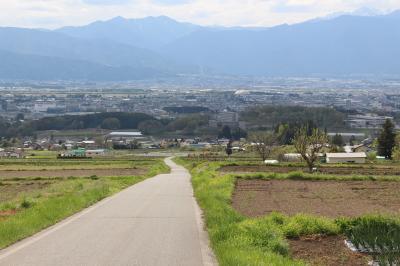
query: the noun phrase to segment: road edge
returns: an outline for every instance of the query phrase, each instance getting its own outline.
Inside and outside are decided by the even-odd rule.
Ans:
[[[211,247],[211,242],[209,238],[208,232],[205,225],[203,217],[203,212],[199,205],[195,196],[194,191],[191,180],[192,177],[189,171],[184,167],[174,162],[173,159],[176,157],[170,157],[165,159],[171,161],[175,164],[181,167],[187,173],[190,178],[191,190],[192,192],[193,204],[195,212],[195,217],[200,243],[201,252],[203,264],[205,266],[217,266],[219,265],[216,257]],[[167,166],[169,164],[166,162]]]

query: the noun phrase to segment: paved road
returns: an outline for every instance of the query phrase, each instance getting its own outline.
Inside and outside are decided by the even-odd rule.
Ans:
[[[170,159],[166,159],[166,163],[171,167],[171,173],[156,176],[133,186],[34,236],[16,244],[0,252],[0,265],[27,265],[31,266],[84,265],[180,265],[184,266],[211,265],[215,264],[212,254],[208,246],[207,234],[202,228],[200,211],[194,198],[189,175],[185,169],[173,163]]]

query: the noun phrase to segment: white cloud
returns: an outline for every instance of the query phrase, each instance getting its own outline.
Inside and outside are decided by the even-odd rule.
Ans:
[[[262,0],[12,0],[0,0],[0,25],[5,26],[39,27],[48,28],[54,28],[67,25],[81,25],[100,19],[104,20],[116,16],[122,16],[130,18],[162,15],[166,15],[178,20],[191,22],[204,25],[247,26],[270,26],[285,23],[294,23],[336,12],[351,11],[363,7],[367,7],[385,11],[400,9],[400,0],[394,0]]]

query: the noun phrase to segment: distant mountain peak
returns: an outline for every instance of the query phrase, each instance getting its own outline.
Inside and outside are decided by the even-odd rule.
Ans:
[[[328,20],[334,19],[343,16],[349,16],[368,17],[372,17],[385,15],[386,13],[380,10],[368,7],[361,7],[361,8],[348,12],[337,12],[327,15],[327,16],[314,19],[313,21]]]
[[[103,23],[114,22],[118,22],[118,23],[122,22],[126,23],[130,22],[134,23],[135,22],[147,22],[151,21],[152,22],[157,21],[162,22],[166,22],[181,23],[167,16],[161,15],[163,16],[149,16],[141,18],[126,18],[121,16],[117,16],[113,18],[109,19],[111,20],[102,21]]]
[[[126,21],[127,19],[121,16],[117,16],[113,18],[107,21]],[[106,20],[105,22],[107,22]]]
[[[121,16],[118,16],[105,21],[98,21],[84,26],[76,27],[65,27],[57,30],[57,31],[76,38],[95,39],[104,39],[143,48],[153,49],[157,49],[167,44],[191,33],[201,28],[201,26],[177,21],[167,16],[152,16],[141,18],[125,18]]]
[[[398,10],[393,11],[386,16],[391,17],[394,18],[392,17],[400,18],[400,9]]]
[[[380,10],[368,7],[362,7],[358,9],[357,9],[352,12],[349,13],[349,15],[358,16],[378,16],[383,15],[386,13]]]

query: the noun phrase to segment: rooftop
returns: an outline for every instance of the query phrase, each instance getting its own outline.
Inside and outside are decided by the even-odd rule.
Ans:
[[[326,156],[330,158],[366,158],[367,156],[365,152],[360,152],[358,153],[327,153]]]
[[[142,133],[140,132],[112,132],[108,134],[111,136],[133,136],[131,137],[138,136],[142,136]]]

